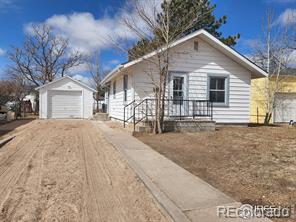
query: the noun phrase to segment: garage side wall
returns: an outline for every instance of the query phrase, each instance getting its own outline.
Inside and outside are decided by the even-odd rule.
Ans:
[[[46,89],[42,89],[40,90],[39,99],[39,118],[44,119],[48,118],[47,117],[47,91]]]
[[[84,105],[83,110],[83,114],[84,118],[91,118],[93,114],[93,107],[94,101],[93,96],[93,92],[89,90],[85,89],[84,88],[83,95],[83,101],[84,99],[83,103]]]

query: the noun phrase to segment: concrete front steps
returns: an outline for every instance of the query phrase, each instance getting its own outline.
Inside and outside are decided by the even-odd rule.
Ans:
[[[216,122],[209,119],[173,119],[169,120],[169,119],[164,121],[164,131],[167,132],[189,132],[210,131],[215,131],[216,127]],[[136,127],[135,131],[137,132],[144,133],[148,133],[152,132],[153,128],[153,122],[151,121],[145,121],[137,124]]]
[[[101,121],[109,121],[110,119],[108,115],[108,113],[95,113],[97,114],[93,115],[92,119],[94,120]]]

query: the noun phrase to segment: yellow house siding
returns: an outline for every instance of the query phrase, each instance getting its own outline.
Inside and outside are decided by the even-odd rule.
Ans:
[[[265,89],[268,84],[274,84],[274,80],[271,80],[267,78],[261,78],[259,79],[253,79],[251,82],[251,103],[250,118],[250,122],[255,123],[263,123],[264,121],[266,110],[266,91]],[[283,77],[281,81],[280,82],[280,88],[279,92],[286,93],[296,93],[296,76],[286,76],[288,77]]]

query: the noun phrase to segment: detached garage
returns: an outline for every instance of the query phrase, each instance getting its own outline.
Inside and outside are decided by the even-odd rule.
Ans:
[[[82,118],[86,119],[92,117],[93,113],[93,94],[95,90],[84,84],[68,76],[65,76],[54,81],[37,88],[35,89],[39,90],[39,117],[44,119],[48,119],[52,118],[56,119],[61,118]]]

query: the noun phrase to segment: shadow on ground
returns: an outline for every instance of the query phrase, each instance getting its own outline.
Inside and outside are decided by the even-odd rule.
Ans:
[[[35,118],[32,118],[28,119],[20,119],[16,120],[6,123],[0,123],[0,137],[1,137],[17,128],[18,127],[19,127],[28,123],[34,120],[35,120]]]

